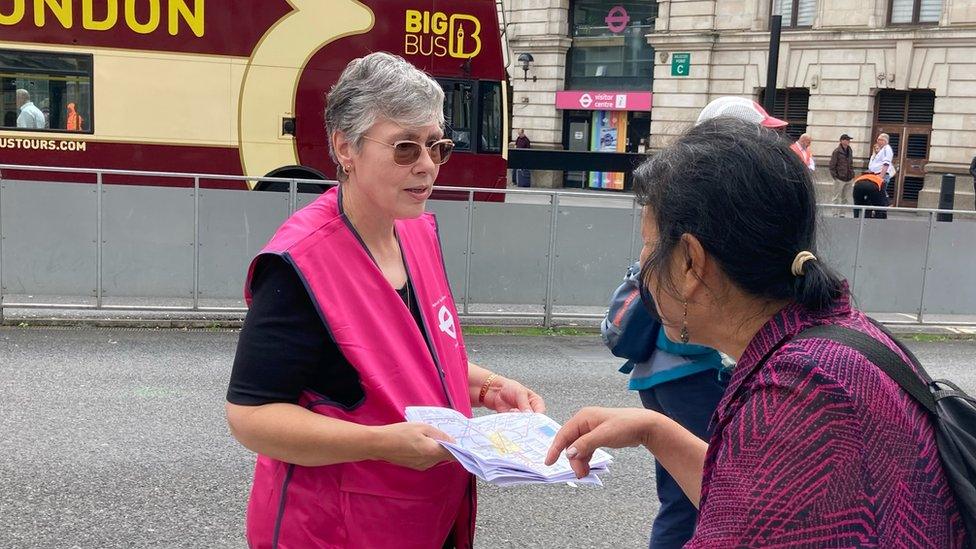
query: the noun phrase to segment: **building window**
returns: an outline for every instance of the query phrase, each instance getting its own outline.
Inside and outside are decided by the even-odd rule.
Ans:
[[[0,110],[2,117],[0,128],[13,130],[75,132],[91,133],[93,129],[92,102],[92,56],[16,50],[0,50]]]
[[[801,135],[806,132],[809,101],[809,89],[804,88],[777,89],[773,111],[770,114],[789,123],[786,129],[786,133],[793,141]],[[761,90],[758,102],[764,105],[765,90]]]
[[[657,2],[629,2],[590,0],[576,0],[571,7],[571,32],[573,43],[568,55],[567,89],[641,90],[648,91],[652,86],[654,59],[654,50],[647,42],[646,36],[653,31],[658,8]]]
[[[479,82],[480,133],[481,152],[490,152],[494,153],[501,152],[502,146],[502,96],[500,82]]]
[[[473,151],[493,153],[501,152],[503,135],[502,98],[501,84],[497,82],[437,79],[445,94],[444,108],[445,126],[445,137],[454,140],[456,151]]]
[[[782,28],[812,27],[816,14],[816,0],[773,0],[771,7],[771,15],[782,15]]]
[[[904,24],[937,24],[941,18],[942,8],[942,0],[890,0],[889,19],[889,24],[895,25]]]
[[[900,91],[896,90],[880,90],[877,97],[877,121],[881,123],[913,124],[932,125],[934,117],[935,92],[931,90]]]
[[[446,130],[446,136],[454,141],[456,150],[463,151],[468,151],[472,149],[471,141],[474,104],[473,97],[473,83],[469,81],[439,81],[445,93],[444,111]]]

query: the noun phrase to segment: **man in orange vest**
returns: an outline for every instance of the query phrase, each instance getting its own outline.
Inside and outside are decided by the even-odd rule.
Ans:
[[[865,205],[886,207],[890,205],[884,189],[885,185],[884,179],[880,175],[870,172],[866,172],[855,178],[852,192],[854,204],[858,206]],[[887,211],[869,210],[865,210],[865,218],[887,219]],[[854,214],[855,218],[860,216],[861,209],[855,209]]]
[[[67,103],[67,110],[66,129],[70,131],[81,131],[84,120],[77,112],[75,103]]]
[[[801,160],[808,168],[811,172],[815,170],[815,162],[810,147],[812,140],[811,135],[804,133],[791,145],[791,149],[798,155]]]

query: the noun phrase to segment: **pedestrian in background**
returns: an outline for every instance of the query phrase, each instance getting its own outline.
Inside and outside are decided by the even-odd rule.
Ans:
[[[661,327],[652,298],[640,292],[640,264],[645,262],[652,249],[646,244],[641,248],[640,261],[629,269],[623,283],[614,294],[609,312],[601,326],[605,341],[615,355],[628,359],[620,371],[630,374],[629,389],[637,391],[642,405],[675,421],[701,439],[707,441],[711,435],[710,421],[724,393],[728,378],[723,369],[732,364],[712,348],[671,339]],[[682,547],[694,534],[698,513],[677,482],[660,463],[655,463],[655,485],[660,507],[653,522],[649,543],[650,549],[676,549]],[[718,117],[731,117],[774,130],[781,130],[788,123],[771,116],[758,104],[746,97],[727,96],[715,99],[703,108],[697,120],[696,125]],[[635,303],[634,296],[641,296]]]
[[[830,173],[834,180],[834,191],[833,204],[850,204],[852,199],[852,181],[854,178],[853,157],[850,145],[851,137],[845,133],[840,136],[838,145],[832,153],[829,166]]]
[[[976,156],[974,156],[971,163],[969,170],[970,175],[973,177],[974,195],[976,195]]]
[[[84,118],[77,112],[75,103],[69,102],[66,107],[67,112],[66,123],[66,130],[73,131],[79,131],[83,130]]]
[[[872,147],[872,154],[869,160],[868,170],[882,178],[884,191],[889,200],[894,198],[894,193],[891,184],[891,179],[895,172],[892,164],[893,158],[893,151],[889,143],[889,135],[886,133],[881,133],[877,136],[876,141]]]
[[[520,168],[516,170],[515,177],[517,187],[531,187],[531,174],[530,170],[524,168]],[[517,137],[515,141],[515,147],[521,149],[527,149],[531,147],[531,143],[529,139],[525,134],[525,129],[519,129]]]
[[[660,413],[675,421],[701,439],[707,441],[711,435],[710,420],[725,391],[728,375],[722,373],[723,359],[715,349],[672,341],[662,327],[653,302],[640,289],[640,264],[646,261],[650,249],[646,245],[641,248],[640,261],[629,268],[621,285],[612,296],[608,313],[600,327],[604,342],[615,356],[628,359],[619,371],[630,375],[628,390],[637,391],[643,408]],[[659,507],[651,529],[649,549],[679,549],[693,536],[698,513],[677,482],[660,463],[655,461],[655,483]]]
[[[852,191],[853,203],[858,206],[875,206],[886,207],[890,205],[888,197],[884,189],[885,184],[881,176],[870,172],[867,172],[855,178]],[[887,212],[882,210],[873,210],[869,209],[864,211],[866,218],[887,219]],[[854,218],[860,217],[862,209],[858,208],[854,210]]]
[[[19,112],[16,123],[18,128],[39,129],[45,128],[46,123],[46,119],[43,113],[31,100],[30,93],[25,89],[17,89],[15,93],[16,106]]]
[[[815,171],[815,160],[814,160],[811,148],[812,139],[810,135],[806,133],[803,133],[790,148],[792,149],[811,172]]]
[[[786,121],[770,116],[760,104],[747,98],[736,96],[724,96],[713,100],[703,108],[696,121],[696,125],[720,117],[731,117],[777,131],[781,132],[789,125]]]
[[[642,290],[650,293],[669,338],[714,348],[737,360],[727,390],[714,415],[715,430],[708,444],[667,417],[649,410],[588,408],[578,412],[557,434],[545,461],[552,464],[564,450],[578,477],[586,474],[595,448],[644,446],[667,468],[699,510],[698,526],[686,548],[763,547],[965,547],[966,527],[939,453],[932,414],[864,355],[841,343],[822,338],[795,338],[812,326],[833,325],[859,331],[899,354],[899,346],[852,304],[848,286],[817,258],[817,210],[812,177],[778,134],[738,120],[723,117],[698,125],[639,167],[634,174],[636,199],[642,206],[642,235],[650,252],[641,271]]]

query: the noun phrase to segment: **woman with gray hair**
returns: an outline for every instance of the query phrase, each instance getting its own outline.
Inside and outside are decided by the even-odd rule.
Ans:
[[[337,162],[340,184],[286,221],[251,266],[245,291],[250,307],[240,338],[228,393],[227,416],[232,433],[245,446],[259,454],[248,508],[247,536],[250,547],[470,547],[474,542],[475,482],[438,442],[450,438],[431,426],[403,421],[406,406],[447,406],[470,417],[473,405],[500,411],[544,411],[544,400],[521,384],[468,362],[432,214],[423,211],[441,164],[449,159],[454,144],[443,136],[443,91],[435,81],[396,55],[374,53],[350,62],[327,97],[326,122],[332,160]]]
[[[869,160],[868,171],[882,178],[884,185],[884,189],[889,199],[893,194],[889,186],[890,180],[893,175],[894,169],[892,165],[893,159],[893,150],[889,143],[889,135],[886,133],[881,133],[877,136],[875,144],[872,147],[872,153]]]

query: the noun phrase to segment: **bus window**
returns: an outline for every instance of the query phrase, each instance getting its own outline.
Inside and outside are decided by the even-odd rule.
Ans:
[[[472,149],[471,145],[473,109],[473,86],[471,82],[461,82],[441,81],[441,85],[445,92],[445,102],[444,106],[445,122],[447,129],[447,137],[454,141],[456,150],[468,151]]]
[[[2,129],[20,129],[36,131],[52,130],[62,132],[80,132],[91,133],[93,128],[92,111],[92,56],[13,50],[0,50],[0,111],[2,115]]]
[[[479,82],[479,100],[481,152],[497,153],[502,151],[502,107],[501,86],[499,82]]]

